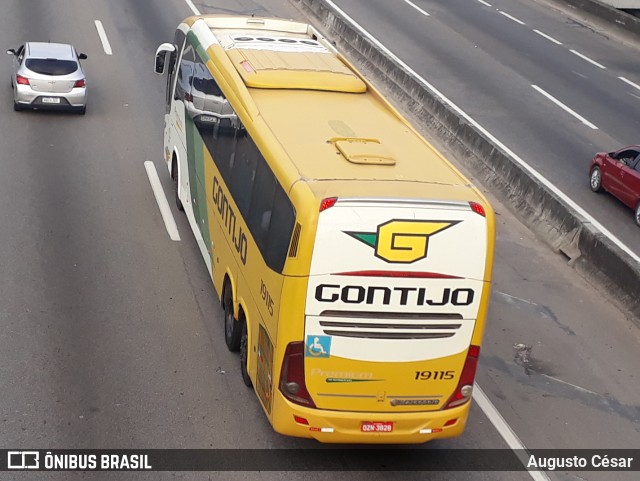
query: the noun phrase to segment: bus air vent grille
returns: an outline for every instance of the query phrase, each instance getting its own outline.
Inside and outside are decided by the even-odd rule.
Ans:
[[[413,318],[409,316],[399,316],[395,318],[386,318],[376,313],[370,313],[368,319],[357,315],[350,318],[337,318],[335,311],[328,311],[330,317],[336,320],[323,319],[319,323],[325,335],[341,337],[381,339],[437,339],[454,337],[463,325],[459,322],[450,322],[453,316],[443,316],[439,319],[429,316],[425,316],[421,318]]]
[[[296,222],[289,250],[288,257],[293,258],[297,257],[298,248],[299,240],[301,229],[301,225]]]

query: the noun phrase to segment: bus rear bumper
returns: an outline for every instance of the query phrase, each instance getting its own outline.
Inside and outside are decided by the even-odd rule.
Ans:
[[[315,439],[323,443],[395,444],[419,444],[435,439],[450,438],[460,436],[464,430],[469,413],[470,401],[458,407],[442,411],[419,412],[383,413],[333,411],[307,408],[291,403],[279,393],[274,396],[273,427],[278,433],[291,436]],[[391,432],[363,432],[363,425],[365,423],[392,423],[393,428]]]

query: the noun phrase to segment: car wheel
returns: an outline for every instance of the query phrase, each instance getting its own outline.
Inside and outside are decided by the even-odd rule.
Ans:
[[[21,111],[25,108],[22,105],[14,101],[14,111]]]
[[[228,349],[232,352],[237,352],[240,347],[240,339],[242,333],[240,323],[235,319],[233,311],[233,302],[231,292],[231,288],[228,283],[224,293],[224,326],[225,342]]]
[[[640,226],[640,203],[639,201],[637,205],[636,205],[634,218],[637,225]]]
[[[240,363],[241,373],[244,384],[248,387],[252,387],[252,382],[249,375],[248,370],[248,332],[246,322],[246,320],[241,320],[242,326],[240,341]]]
[[[602,192],[602,174],[600,168],[596,166],[592,170],[590,176],[590,187],[593,192]]]
[[[85,115],[86,113],[86,106],[84,106],[82,107],[77,109],[77,113],[80,115]]]
[[[172,169],[171,174],[174,186],[175,196],[175,202],[177,207],[179,211],[184,212],[184,207],[182,202],[179,197],[178,191],[179,185],[178,173],[175,157],[172,163]]]

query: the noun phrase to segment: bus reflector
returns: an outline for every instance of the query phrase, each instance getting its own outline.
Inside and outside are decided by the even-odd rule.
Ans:
[[[446,404],[444,409],[447,409],[455,407],[465,403],[471,398],[473,387],[478,361],[480,351],[480,347],[475,345],[470,345],[458,384],[455,391]]]
[[[331,198],[326,198],[322,200],[319,211],[321,212],[329,208],[334,206],[338,199],[337,197],[329,197]]]
[[[483,206],[475,202],[469,202],[471,209],[476,213],[484,217],[486,216],[485,210]]]
[[[289,400],[294,403],[308,407],[316,408],[315,404],[312,399],[306,387],[304,369],[304,352],[305,346],[303,342],[292,342],[287,345],[283,360],[280,378],[279,388],[283,395]]]
[[[294,415],[294,419],[296,423],[305,425],[309,425],[309,423],[307,419],[296,415]]]

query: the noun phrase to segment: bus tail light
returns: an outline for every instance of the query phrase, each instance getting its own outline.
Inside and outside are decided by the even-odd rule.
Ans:
[[[329,198],[322,199],[319,210],[321,212],[329,208],[334,206],[338,199],[337,197],[331,197]]]
[[[287,345],[282,365],[279,388],[283,395],[289,400],[297,404],[308,407],[316,408],[315,404],[312,399],[306,387],[304,367],[304,352],[305,346],[303,342],[292,342]]]
[[[20,75],[16,75],[16,83],[22,85],[30,85],[29,80],[29,79],[25,77]]]
[[[480,347],[472,344],[469,348],[459,381],[455,391],[446,404],[444,409],[447,409],[455,407],[465,403],[471,398],[478,361],[480,351]]]
[[[486,217],[485,209],[484,208],[481,204],[474,202],[469,202],[472,211],[482,216],[482,217]]]

